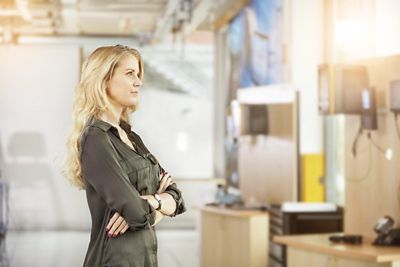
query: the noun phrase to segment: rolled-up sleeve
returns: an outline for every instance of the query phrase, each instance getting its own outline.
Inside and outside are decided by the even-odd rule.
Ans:
[[[177,215],[184,213],[186,210],[185,204],[183,199],[181,191],[178,189],[175,183],[173,183],[167,187],[165,191],[167,193],[171,195],[175,201],[176,203],[176,208],[173,214],[169,215],[170,217],[174,217]]]
[[[128,176],[119,163],[116,153],[107,133],[95,127],[89,127],[82,138],[81,147],[81,155],[82,175],[86,182],[91,185],[94,189],[106,203],[107,206],[112,210],[120,213],[127,223],[132,231],[140,230],[154,224],[155,218],[155,211],[147,201],[141,198],[139,193],[129,181]]]
[[[180,214],[184,213],[186,210],[185,204],[182,195],[181,191],[180,191],[175,183],[172,183],[171,185],[166,188],[165,192],[171,195],[175,201],[176,203],[176,208],[173,214],[167,216],[174,217]],[[144,149],[146,153],[150,153],[150,152],[144,144],[140,136],[133,132],[130,133],[132,133],[134,138],[138,138],[137,139],[140,144]],[[162,172],[165,172],[164,168],[161,165],[157,160],[157,163],[159,167]],[[158,179],[158,177],[155,178]]]

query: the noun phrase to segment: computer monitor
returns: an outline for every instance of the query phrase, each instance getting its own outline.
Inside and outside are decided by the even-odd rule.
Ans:
[[[319,111],[321,115],[340,114],[362,114],[363,111],[362,106],[362,96],[361,91],[369,86],[369,82],[367,68],[361,65],[331,64],[321,64],[318,69],[319,89]]]
[[[240,107],[241,116],[240,125],[240,135],[268,135],[268,109],[267,105],[263,104],[241,104]]]

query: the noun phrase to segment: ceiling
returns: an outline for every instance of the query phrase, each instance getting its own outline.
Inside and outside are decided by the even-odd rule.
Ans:
[[[168,35],[175,32],[187,34],[197,29],[209,29],[211,14],[215,4],[222,1],[204,0],[115,0],[111,1],[103,0],[0,0],[0,34],[4,42],[11,42],[21,36],[92,36],[101,37],[105,36],[134,37],[145,42],[157,43],[162,40]]]

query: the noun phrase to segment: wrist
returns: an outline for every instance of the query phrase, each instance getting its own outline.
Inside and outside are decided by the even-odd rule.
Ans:
[[[149,201],[150,205],[156,210],[158,206],[158,202],[154,197],[153,195]]]
[[[153,196],[155,200],[156,205],[155,209],[158,211],[160,211],[160,210],[162,206],[161,197],[157,194],[153,194]]]

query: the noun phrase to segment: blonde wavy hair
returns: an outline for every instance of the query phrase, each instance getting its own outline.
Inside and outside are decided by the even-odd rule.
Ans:
[[[66,150],[64,164],[61,174],[70,180],[72,184],[80,189],[85,189],[85,183],[82,176],[80,157],[80,140],[86,124],[92,116],[98,118],[104,111],[109,111],[110,103],[109,98],[106,92],[106,85],[112,76],[115,69],[121,59],[128,55],[132,55],[138,60],[139,66],[139,78],[143,80],[143,63],[139,52],[135,49],[126,46],[118,45],[114,46],[108,46],[100,47],[93,51],[85,61],[82,66],[81,75],[79,83],[75,89],[75,96],[73,104],[72,119],[72,125],[69,132],[66,144]],[[120,119],[130,124],[129,114],[136,110],[136,106],[129,106],[124,108]]]

